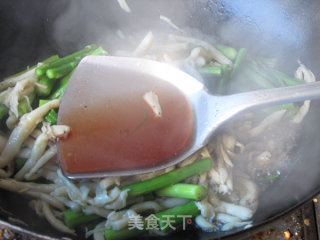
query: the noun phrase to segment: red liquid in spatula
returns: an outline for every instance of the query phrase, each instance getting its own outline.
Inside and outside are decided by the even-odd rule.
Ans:
[[[183,151],[192,135],[193,125],[192,110],[185,96],[174,86],[167,82],[137,74],[132,75],[128,71],[121,73],[117,69],[107,70],[112,73],[106,77],[97,66],[96,71],[92,72],[92,79],[81,79],[81,75],[76,72],[68,86],[62,101],[59,112],[59,124],[64,124],[71,127],[71,132],[67,139],[60,141],[58,145],[63,172],[72,174],[94,172],[107,172],[121,170],[153,167],[168,160]],[[143,98],[144,94],[151,91],[157,94],[162,111],[162,117],[156,117],[152,109]],[[112,71],[118,71],[115,75]]]

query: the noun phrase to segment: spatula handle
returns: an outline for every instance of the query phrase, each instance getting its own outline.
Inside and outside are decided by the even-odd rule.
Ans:
[[[225,122],[229,120],[236,115],[243,112],[256,109],[260,107],[264,107],[302,101],[306,100],[310,100],[320,98],[320,82],[313,82],[315,83],[310,83],[287,87],[270,89],[253,91],[225,96],[208,96],[209,113],[210,111],[207,121],[209,124],[205,138],[203,138],[204,143],[208,142],[213,132],[221,125]]]

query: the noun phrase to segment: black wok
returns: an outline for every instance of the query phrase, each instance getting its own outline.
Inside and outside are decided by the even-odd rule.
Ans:
[[[23,1],[9,0],[1,0],[0,5],[0,78],[10,75],[55,53],[66,54],[76,50],[90,43],[96,43],[112,50],[116,43],[129,49],[134,47],[148,30],[174,32],[168,25],[158,19],[160,14],[167,16],[177,25],[194,35],[198,34],[213,35],[217,36],[220,40],[237,48],[245,47],[253,54],[268,56],[276,56],[284,62],[283,67],[287,70],[293,69],[299,59],[314,72],[315,76],[320,76],[320,44],[318,40],[320,36],[320,2],[315,0],[288,0],[280,1],[274,0],[246,1],[164,0],[160,1],[136,0],[127,0],[132,11],[129,15],[121,9],[115,0],[111,1],[98,0],[94,1],[80,1],[54,0],[50,1],[36,0]],[[320,129],[317,124],[320,119],[320,111],[319,104],[314,101],[310,113],[304,121],[302,134],[292,154],[292,163],[286,170],[278,184],[268,191],[262,194],[260,206],[254,218],[254,227],[263,224],[295,208],[318,193],[320,189]],[[53,238],[62,238],[62,234],[58,233],[45,221],[37,217],[33,211],[29,208],[26,200],[20,196],[0,190],[0,220],[5,224],[36,234]],[[173,234],[172,239],[180,237],[184,239],[210,239],[220,237],[226,234],[230,237],[242,238],[247,234],[242,229],[226,233],[205,233],[191,229],[191,231]],[[132,42],[121,40],[115,35],[118,29],[134,37]],[[11,221],[12,218],[20,219],[29,225],[26,226]]]

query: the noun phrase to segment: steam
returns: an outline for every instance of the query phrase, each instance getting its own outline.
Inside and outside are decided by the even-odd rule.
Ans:
[[[218,6],[214,5],[210,7],[211,1],[204,6],[199,3],[189,3],[195,1],[169,1],[173,5],[168,8],[167,1],[158,1],[156,8],[149,1],[130,1],[130,8],[125,6],[126,1],[121,1],[121,5],[116,1],[95,1],[79,0],[77,1],[70,1],[64,9],[59,9],[59,14],[52,19],[51,36],[54,43],[60,51],[65,52],[78,49],[90,43],[101,45],[112,54],[120,49],[129,52],[134,50],[150,30],[153,34],[147,35],[147,40],[154,37],[158,39],[171,33],[177,33],[195,37],[213,43],[219,42],[228,44],[236,48],[246,47],[252,55],[260,55],[281,58],[284,63],[284,69],[292,69],[298,59],[310,61],[310,54],[302,54],[310,42],[309,36],[312,29],[307,23],[308,19],[302,16],[303,12],[297,7],[287,5],[286,1],[226,1]],[[274,195],[267,196],[261,205],[269,206],[264,216],[271,212],[284,207],[287,203],[275,196],[278,195],[285,199],[287,197],[282,193],[283,189],[278,185],[269,193]],[[286,193],[302,189],[311,184],[300,179],[300,183],[296,183],[296,189],[286,189]],[[282,126],[282,140],[286,140],[283,136],[294,137],[296,136],[283,130],[289,126]],[[279,132],[273,132],[269,129],[268,135],[280,136]],[[315,13],[310,5],[306,10],[311,14]],[[246,139],[246,132],[239,139]],[[273,202],[280,202],[281,204],[274,206]],[[260,148],[258,139],[256,148]],[[315,174],[314,169],[310,169],[311,173]],[[278,127],[273,131],[281,131]],[[283,146],[289,142],[282,142]],[[286,162],[293,165],[295,162]],[[136,51],[140,54],[140,48]],[[121,7],[126,11],[121,11]],[[301,160],[304,156],[299,156]],[[265,152],[265,146],[262,147]]]
[[[160,20],[161,20],[167,23],[173,28],[179,32],[183,33],[182,32],[184,31],[182,29],[177,26],[177,25],[173,23],[171,19],[163,15],[160,15]]]
[[[0,1],[0,33],[1,31],[0,44],[1,53],[0,62],[0,80],[6,77],[25,69],[28,65],[31,66],[46,58],[46,54],[50,53],[47,44],[45,35],[42,26],[44,18],[44,14],[43,9],[45,9],[46,3],[44,2],[39,2],[36,8],[33,4],[27,4],[23,2]]]
[[[230,17],[223,27],[219,28],[218,35],[227,42],[236,43],[236,47],[245,47],[255,54],[260,55],[266,55],[272,57],[276,57],[280,59],[290,59],[292,62],[292,49],[300,49],[306,46],[308,40],[306,32],[310,31],[304,19],[299,16],[301,14],[294,13],[292,9],[288,8],[283,1],[233,2],[226,1],[223,7],[228,13]],[[298,60],[296,55],[294,60]]]
[[[54,1],[50,5],[51,12],[56,13],[49,16],[48,31],[51,41],[57,50],[65,54],[81,48],[86,45],[94,43],[103,47],[111,54],[119,50],[132,51],[135,49],[146,34],[151,31],[156,34],[158,39],[171,33],[182,32],[178,26],[185,25],[187,16],[185,13],[177,14],[173,7],[180,9],[185,5],[182,3],[173,3],[172,8],[168,9],[166,2],[158,2],[155,9],[154,4],[148,1],[134,1],[130,2],[130,6],[126,7],[125,1],[120,1],[115,0],[111,1],[101,1],[103,0],[93,1],[80,0],[76,1],[68,1],[64,6]],[[171,16],[175,16],[173,21]]]

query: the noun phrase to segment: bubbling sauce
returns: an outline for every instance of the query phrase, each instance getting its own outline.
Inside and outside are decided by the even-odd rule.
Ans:
[[[71,127],[71,132],[67,138],[58,143],[60,163],[64,172],[72,174],[80,173],[105,172],[153,167],[169,160],[183,151],[192,137],[193,127],[193,120],[191,106],[182,92],[171,84],[162,80],[135,74],[133,79],[129,72],[113,74],[109,76],[99,76],[99,70],[93,79],[83,79],[75,77],[73,84],[68,85],[59,110],[59,124],[64,124]],[[162,117],[156,117],[152,109],[143,98],[144,94],[151,91],[157,94],[162,111]]]

